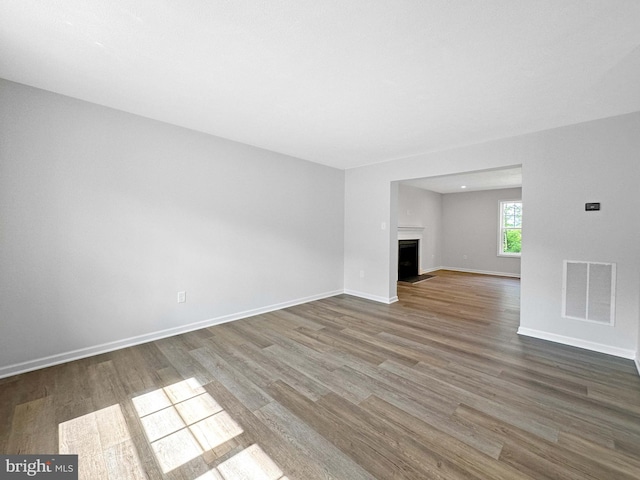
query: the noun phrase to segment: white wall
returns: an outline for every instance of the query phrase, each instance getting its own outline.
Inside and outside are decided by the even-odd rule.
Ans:
[[[520,258],[497,256],[498,240],[499,212],[500,201],[521,199],[521,188],[471,192],[451,193],[442,195],[443,240],[443,267],[448,268],[486,273],[504,274],[516,276],[520,276]]]
[[[526,217],[523,221],[523,236],[526,240],[525,253],[522,258],[522,305],[521,328],[524,332],[559,340],[578,338],[583,346],[597,349],[602,345],[609,347],[606,351],[624,356],[636,349],[638,332],[640,277],[640,199],[638,183],[640,179],[640,113],[553,130],[533,136],[536,144],[535,161],[527,162],[523,169],[523,207]],[[600,262],[613,262],[617,264],[616,318],[614,327],[561,318],[562,261],[566,259]],[[585,212],[586,202],[601,202],[602,211]]]
[[[431,271],[442,265],[442,194],[406,185],[399,184],[398,196],[397,221],[398,226],[415,226],[424,227],[420,244],[420,272]]]
[[[639,316],[638,327],[637,345],[636,352],[635,363],[639,374],[640,374],[640,318]]]
[[[344,172],[17,84],[0,80],[0,376],[152,337],[159,332],[170,333],[194,327],[194,322],[215,322],[343,291]],[[176,304],[176,293],[186,289],[188,303]]]
[[[640,113],[626,115],[440,152],[350,170],[346,172],[345,199],[345,289],[369,297],[391,302],[396,294],[395,276],[391,267],[397,263],[397,252],[388,231],[382,228],[383,223],[395,228],[398,213],[391,207],[395,181],[510,166],[521,164],[523,168],[522,194],[526,218],[523,228],[525,243],[522,259],[522,296],[521,325],[528,333],[624,356],[631,356],[637,347],[640,313],[640,251],[638,247],[640,236],[638,181],[640,177]],[[618,262],[618,293],[616,301],[617,319],[614,327],[586,323],[561,318],[562,259]],[[602,201],[603,210],[598,213],[584,213],[584,202]]]

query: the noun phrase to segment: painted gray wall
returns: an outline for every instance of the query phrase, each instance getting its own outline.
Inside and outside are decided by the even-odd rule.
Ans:
[[[523,164],[523,198],[525,209],[521,326],[555,339],[624,355],[639,348],[640,336],[640,226],[634,216],[640,206],[636,183],[640,175],[640,113],[636,113],[342,172],[5,81],[0,81],[0,318],[0,367],[191,325],[207,319],[219,319],[345,290],[369,298],[387,302],[396,295],[397,237],[398,181]],[[562,259],[618,262],[617,318],[613,328],[560,318]],[[584,213],[584,202],[602,201],[602,212]],[[176,305],[176,291],[187,290],[188,303]]]
[[[443,240],[443,266],[456,269],[520,276],[520,258],[510,258],[497,255],[498,242],[499,208],[500,201],[521,199],[522,192],[520,188],[471,192],[451,193],[442,195]]]
[[[521,328],[550,333],[561,340],[578,336],[589,344],[603,344],[633,351],[637,344],[640,293],[640,196],[637,189],[640,176],[640,113],[557,129],[535,135],[535,160],[523,166],[523,206],[527,220],[523,222],[523,236],[526,240],[525,253],[522,258],[522,301]],[[562,261],[571,260],[617,263],[617,289],[615,326],[611,327],[561,317]],[[586,202],[601,202],[602,210],[597,212],[585,212]]]
[[[0,368],[166,330],[179,328],[210,319],[222,318],[343,291],[344,172],[6,81],[0,80]],[[176,304],[176,293],[186,289],[188,303]]]
[[[420,249],[420,271],[432,271],[442,265],[442,194],[406,185],[400,184],[398,192],[398,214],[397,221],[399,226],[415,226],[424,227]]]
[[[395,276],[390,265],[397,265],[397,249],[390,246],[396,244],[383,226],[397,227],[397,209],[391,208],[393,195],[397,195],[394,181],[519,165],[523,167],[522,195],[526,218],[523,228],[525,243],[521,264],[522,282],[521,327],[553,339],[624,356],[633,355],[637,347],[640,314],[640,248],[640,223],[637,219],[640,203],[637,182],[640,177],[640,112],[626,115],[399,160],[346,171],[345,202],[345,289],[367,298],[389,301],[396,296]],[[561,318],[562,263],[564,259],[617,262],[618,294],[616,300],[617,321],[613,327]],[[596,214],[584,212],[584,202],[602,201],[603,210]]]

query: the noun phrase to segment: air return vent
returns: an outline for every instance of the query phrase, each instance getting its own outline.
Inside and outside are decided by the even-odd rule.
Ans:
[[[616,265],[612,263],[604,263],[569,261],[564,261],[563,290],[563,317],[589,321],[602,324],[613,325],[614,319],[615,295],[615,271]]]

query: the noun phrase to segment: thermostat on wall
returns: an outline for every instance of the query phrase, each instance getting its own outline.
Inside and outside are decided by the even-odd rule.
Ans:
[[[600,209],[600,204],[599,202],[597,203],[586,203],[585,206],[585,210],[588,211],[599,211]]]

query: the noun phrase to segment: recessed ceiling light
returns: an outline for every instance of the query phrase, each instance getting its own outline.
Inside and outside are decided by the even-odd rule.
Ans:
[[[466,185],[461,186],[462,189],[466,189],[467,188]]]

